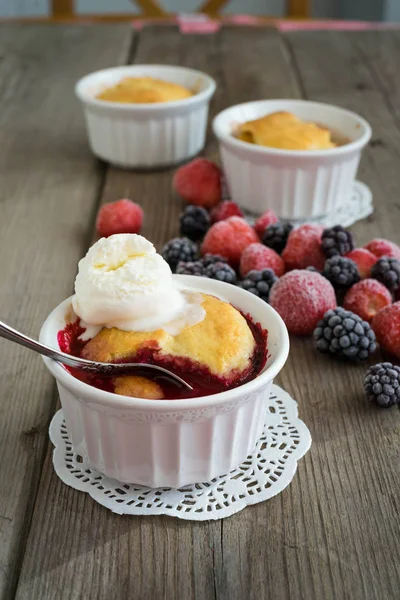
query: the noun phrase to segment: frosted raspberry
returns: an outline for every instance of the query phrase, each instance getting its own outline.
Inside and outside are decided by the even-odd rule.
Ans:
[[[260,243],[251,243],[242,253],[240,260],[240,273],[242,277],[245,277],[249,271],[253,270],[260,271],[267,268],[272,269],[275,273],[275,275],[279,277],[283,275],[285,271],[285,264],[281,257],[272,249]]]
[[[361,279],[369,278],[371,274],[371,267],[375,264],[377,260],[377,256],[365,248],[357,248],[344,255],[353,261],[357,266]]]
[[[399,359],[400,359],[400,302],[396,302],[382,310],[372,319],[372,327],[375,332],[378,341],[382,348]]]
[[[232,216],[236,216],[243,217],[243,214],[240,208],[235,202],[231,201],[223,201],[215,207],[212,210],[210,214],[212,222],[222,221]]]
[[[221,181],[222,171],[215,163],[203,158],[198,158],[179,168],[176,172],[173,179],[173,188],[183,199],[189,203],[207,208],[211,208],[217,205],[221,199]]]
[[[102,206],[98,213],[96,221],[96,227],[97,231],[101,237],[108,237],[115,234],[130,233],[139,233],[143,222],[143,209],[137,204],[128,199],[122,199],[115,202]]]
[[[303,225],[289,233],[288,241],[285,248],[282,253],[282,257],[286,264],[288,270],[295,269],[304,269],[309,266],[314,266],[317,270],[322,271],[325,261],[325,255],[322,249],[321,238],[324,227],[313,225]]]
[[[242,218],[234,216],[222,221],[220,221],[212,225],[205,237],[201,249],[202,255],[209,254],[220,255],[225,258],[235,269],[239,263],[241,255],[245,248],[251,244],[259,241],[258,237],[250,225]]]
[[[318,273],[305,270],[293,270],[282,277],[273,286],[270,293],[269,301],[285,322],[289,332],[298,335],[307,335],[311,334],[319,321],[328,310],[336,307],[336,301],[335,292],[331,283]]]
[[[392,303],[391,295],[387,288],[381,283],[373,279],[364,279],[351,287],[344,298],[343,307],[347,310],[351,311],[358,315],[364,320],[370,323],[375,315],[381,310]]]
[[[364,247],[378,257],[386,256],[400,259],[400,246],[388,240],[380,238],[377,238],[367,243]]]
[[[273,210],[268,210],[260,216],[256,221],[254,225],[254,228],[259,237],[262,237],[267,227],[271,224],[278,222],[278,218]]]

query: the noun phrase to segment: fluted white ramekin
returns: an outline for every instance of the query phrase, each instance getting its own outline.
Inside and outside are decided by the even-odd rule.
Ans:
[[[132,65],[106,69],[87,75],[77,82],[75,90],[83,105],[90,147],[96,156],[117,166],[125,168],[142,168],[163,167],[180,163],[193,157],[203,149],[205,142],[209,104],[216,87],[215,81],[205,73],[184,67],[156,65]],[[181,85],[197,92],[192,97],[177,101],[163,103],[131,104],[104,101],[95,98],[101,91],[116,84],[125,77],[142,77],[144,76],[164,80]]]
[[[280,218],[295,221],[311,221],[328,214],[348,202],[358,167],[362,150],[371,137],[371,128],[365,120],[356,114],[336,106],[303,100],[262,100],[233,106],[219,113],[213,121],[213,130],[218,139],[228,185],[232,199],[242,207],[257,215],[268,209],[273,209]],[[302,119],[326,126],[350,142],[329,150],[296,151],[275,149],[247,143],[238,139],[233,135],[238,125],[277,111],[288,111]]]
[[[209,481],[216,476],[228,472],[243,461],[253,449],[262,431],[265,420],[265,400],[269,394],[273,379],[285,363],[289,349],[288,333],[282,319],[274,309],[257,297],[242,289],[222,282],[189,276],[175,275],[177,279],[188,287],[215,295],[230,302],[246,313],[268,330],[268,359],[265,368],[255,379],[237,388],[210,396],[183,400],[146,400],[122,396],[96,389],[76,379],[62,366],[44,357],[44,362],[56,379],[67,426],[75,451],[86,459],[90,465],[108,476],[123,482],[136,483],[152,487],[181,487],[190,483]],[[57,333],[71,316],[71,299],[67,299],[50,314],[41,330],[40,341],[58,349]]]

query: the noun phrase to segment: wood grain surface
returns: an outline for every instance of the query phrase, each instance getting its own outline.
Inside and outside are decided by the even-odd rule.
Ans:
[[[277,381],[299,401],[300,415],[312,431],[313,447],[301,462],[293,482],[284,492],[266,503],[255,505],[224,521],[200,523],[183,522],[166,517],[131,517],[114,515],[85,495],[63,485],[53,473],[50,444],[40,476],[48,419],[54,408],[53,387],[39,361],[5,344],[7,373],[2,369],[0,447],[5,453],[0,464],[0,506],[10,520],[2,556],[3,584],[1,598],[16,597],[20,599],[96,599],[115,598],[184,600],[311,599],[397,599],[399,594],[399,478],[400,411],[396,408],[385,411],[366,404],[361,388],[365,366],[339,365],[313,351],[311,341],[293,338],[289,360]],[[369,33],[305,32],[282,35],[271,29],[224,28],[216,35],[180,35],[175,27],[160,27],[142,30],[134,47],[134,62],[173,63],[203,69],[216,78],[219,87],[212,105],[211,116],[229,104],[266,97],[301,97],[332,102],[357,111],[370,121],[374,131],[373,142],[365,153],[359,175],[374,191],[375,215],[352,228],[360,244],[379,236],[399,241],[400,136],[396,83],[388,84],[385,74],[396,75],[400,58],[400,33]],[[75,273],[75,263],[93,233],[94,212],[98,196],[103,203],[127,196],[144,206],[146,218],[143,233],[159,246],[177,233],[177,218],[182,206],[171,190],[171,171],[136,173],[109,168],[104,173],[87,151],[78,107],[63,103],[65,122],[60,111],[53,116],[58,124],[57,147],[64,160],[58,172],[54,167],[55,157],[47,139],[32,166],[30,152],[23,161],[10,152],[6,186],[14,181],[13,204],[8,194],[0,193],[13,229],[0,238],[2,250],[15,241],[20,257],[1,261],[1,272],[10,283],[0,300],[4,316],[34,334],[51,306],[69,293]],[[89,28],[79,67],[73,50],[64,49],[62,76],[48,67],[44,75],[66,95],[81,70],[94,70],[101,60],[131,60],[125,30],[108,28],[107,55],[98,56],[101,34],[98,26]],[[26,184],[18,188],[26,164],[40,170],[40,187],[34,177],[37,210],[30,206],[31,240],[21,226],[28,203]],[[20,441],[21,431],[40,423],[40,433],[33,432],[24,455]],[[35,33],[22,33],[14,39],[21,53]],[[46,112],[43,108],[32,122],[40,131],[46,128]],[[15,132],[19,122],[15,118],[10,131],[13,147],[24,149]],[[217,159],[217,146],[210,133],[205,154]],[[56,45],[69,34],[66,27],[49,36]],[[14,275],[26,251],[33,264]],[[28,82],[20,94],[20,113],[27,93],[36,86]],[[1,108],[7,90],[0,62]],[[62,187],[60,204],[53,202],[55,188]],[[46,211],[47,227],[34,237]],[[58,239],[61,254],[47,256]],[[70,237],[63,238],[63,221],[69,223]],[[64,168],[67,173],[56,186],[54,180]],[[23,79],[26,72],[18,66],[19,77]],[[76,180],[67,176],[77,169]],[[26,366],[26,377],[17,377]],[[387,38],[390,50],[384,50]]]

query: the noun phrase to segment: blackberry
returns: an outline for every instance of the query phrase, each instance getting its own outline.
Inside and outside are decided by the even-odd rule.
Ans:
[[[320,271],[314,267],[314,266],[311,265],[307,266],[305,270],[312,272],[320,273]]]
[[[205,268],[202,262],[198,261],[184,262],[180,261],[176,268],[176,273],[179,274],[199,276],[204,276],[205,272]]]
[[[192,205],[188,205],[180,216],[180,234],[187,237],[192,240],[197,240],[203,237],[209,228],[210,226],[210,217],[208,212],[203,207]]]
[[[340,358],[356,361],[364,360],[375,351],[377,346],[376,341],[375,334],[369,324],[357,315],[338,306],[337,308],[327,311],[314,330],[314,338],[317,349],[323,353],[330,353]]]
[[[361,279],[356,263],[350,259],[336,255],[326,260],[322,274],[325,277],[332,283],[335,288],[341,289],[350,287]]]
[[[181,262],[189,262],[195,260],[197,253],[197,246],[192,241],[185,237],[180,238],[178,237],[172,239],[163,246],[162,255],[171,268],[174,273],[178,263]]]
[[[386,408],[400,403],[400,367],[388,362],[379,363],[370,367],[367,372],[364,379],[364,388],[368,400],[377,402],[382,407]]]
[[[235,270],[226,263],[224,262],[215,262],[208,265],[205,269],[204,275],[206,277],[232,284],[236,284],[237,278]]]
[[[336,255],[344,255],[354,249],[355,245],[353,236],[350,232],[346,230],[340,225],[337,225],[331,228],[327,228],[323,231],[321,241],[323,250],[326,256],[329,258]]]
[[[286,245],[289,234],[294,227],[290,224],[285,224],[281,222],[277,222],[269,225],[265,230],[262,239],[263,244],[275,250],[279,254],[282,252]]]
[[[227,263],[227,259],[219,255],[207,254],[206,254],[200,259],[204,266],[206,267],[210,265],[218,262]]]
[[[270,291],[273,285],[278,279],[273,270],[268,268],[267,268],[260,271],[254,270],[249,271],[244,279],[238,283],[238,286],[259,297],[266,302],[268,303]]]
[[[383,256],[374,264],[371,270],[371,276],[382,283],[392,292],[394,292],[400,288],[400,260],[391,257]]]

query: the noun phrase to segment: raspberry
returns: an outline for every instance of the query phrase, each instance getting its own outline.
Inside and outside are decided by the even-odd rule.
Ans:
[[[207,254],[205,254],[200,260],[202,264],[206,267],[217,262],[227,262],[225,258],[219,255]]]
[[[323,353],[329,353],[337,357],[354,361],[364,360],[375,351],[377,346],[375,335],[369,324],[357,315],[338,306],[336,309],[328,311],[318,323],[314,333],[314,339],[318,350]]]
[[[102,206],[98,213],[96,221],[96,227],[97,231],[101,237],[108,237],[113,234],[130,233],[139,233],[143,222],[143,209],[137,204],[128,199],[122,199]]]
[[[384,256],[379,258],[371,270],[371,276],[385,285],[390,291],[394,292],[400,288],[400,260]]]
[[[336,255],[326,260],[323,271],[323,275],[333,284],[336,289],[344,289],[352,286],[352,285],[360,280],[360,276],[356,264],[350,259],[337,255]]]
[[[203,158],[197,158],[177,170],[173,179],[173,187],[178,194],[186,201],[191,204],[210,208],[218,204],[221,199],[221,178],[222,174],[221,170],[215,163]]]
[[[377,339],[383,349],[400,359],[400,302],[396,302],[382,310],[373,318],[372,326],[376,334]]]
[[[363,247],[368,250],[378,257],[386,256],[400,259],[400,246],[390,241],[385,239],[378,238],[371,241]]]
[[[400,403],[400,367],[388,362],[379,363],[370,367],[367,372],[364,379],[364,388],[368,400],[374,401],[382,407],[386,408]]]
[[[314,266],[318,271],[322,271],[326,258],[322,249],[321,243],[321,239],[323,228],[315,225],[303,225],[290,232],[286,246],[282,253],[282,257],[286,264],[288,270],[295,269],[304,269],[308,266]]]
[[[385,286],[379,282],[373,279],[365,279],[352,286],[346,294],[344,299],[343,306],[345,309],[353,312],[358,315],[364,320],[370,323],[375,315],[381,310],[392,303],[391,294]]]
[[[252,243],[259,241],[255,232],[245,220],[239,217],[233,217],[213,224],[205,236],[201,249],[202,254],[219,254],[227,259],[227,260],[234,268],[239,264],[241,254],[246,247]]]
[[[180,261],[177,265],[176,269],[176,273],[179,274],[199,276],[204,276],[205,271],[205,267],[201,261],[196,261],[186,262]]]
[[[340,225],[337,225],[331,228],[324,229],[321,240],[322,244],[322,248],[325,254],[328,258],[337,255],[345,255],[349,252],[354,249],[354,241],[353,236],[350,232],[346,230]]]
[[[278,218],[272,210],[268,210],[264,213],[255,221],[254,228],[259,237],[262,237],[267,227],[272,224],[278,222]]]
[[[285,224],[278,221],[277,223],[273,223],[267,226],[262,237],[262,241],[264,245],[269,247],[276,251],[279,255],[283,250],[287,243],[288,237],[293,228],[292,224]]]
[[[240,266],[239,270],[242,277],[245,277],[248,272],[252,270],[256,270],[258,271],[267,268],[272,269],[279,278],[285,271],[285,264],[281,257],[273,250],[259,243],[252,243],[243,252],[240,259]]]
[[[371,270],[372,266],[376,263],[377,257],[373,253],[368,250],[364,248],[355,248],[355,249],[346,254],[346,258],[353,260],[356,264],[361,278],[363,279],[371,277]]]
[[[248,273],[245,279],[238,283],[238,286],[259,297],[266,302],[268,302],[270,291],[272,286],[278,279],[272,269],[267,268],[260,271],[253,270]]]
[[[171,268],[174,273],[179,262],[191,262],[196,258],[197,252],[197,246],[192,241],[184,237],[182,238],[174,238],[165,244],[162,250],[162,255]]]
[[[210,226],[210,217],[207,211],[200,206],[188,205],[180,216],[180,234],[189,238],[195,241],[203,237]]]
[[[307,335],[312,333],[318,322],[329,309],[336,307],[336,301],[335,292],[330,282],[319,274],[305,270],[293,270],[285,275],[274,284],[271,290],[269,301],[283,319],[289,331],[297,335]]]
[[[205,277],[206,277],[233,284],[236,284],[237,278],[236,273],[233,268],[229,266],[226,262],[216,262],[211,264],[205,268]]]
[[[227,200],[222,202],[212,209],[210,214],[212,223],[219,221],[225,220],[232,216],[236,216],[243,217],[243,213],[238,205],[232,201]]]

